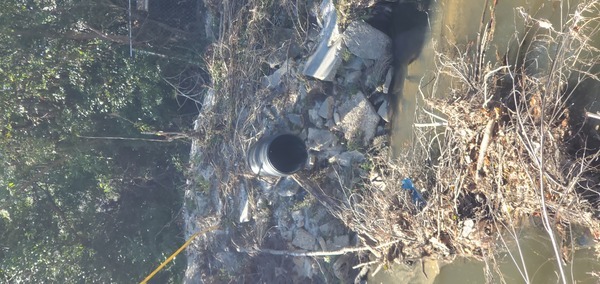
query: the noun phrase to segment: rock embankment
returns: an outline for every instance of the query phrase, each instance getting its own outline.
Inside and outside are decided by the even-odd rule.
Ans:
[[[260,81],[255,102],[240,111],[235,119],[254,128],[250,132],[243,126],[235,128],[231,137],[220,135],[221,143],[210,144],[210,139],[194,141],[191,154],[192,167],[185,196],[186,237],[213,224],[219,224],[221,228],[205,235],[188,249],[188,268],[186,272],[186,283],[208,282],[226,279],[241,280],[253,273],[263,273],[259,278],[276,281],[337,278],[347,281],[353,277],[350,267],[358,262],[354,257],[337,253],[318,260],[307,255],[311,252],[333,252],[356,246],[359,241],[357,236],[347,228],[322,205],[322,200],[310,194],[293,177],[278,178],[254,176],[243,160],[244,150],[261,136],[285,132],[295,134],[305,140],[310,153],[310,159],[302,174],[323,188],[330,182],[342,183],[350,189],[370,167],[364,153],[376,142],[385,141],[388,103],[388,95],[382,92],[390,64],[390,40],[386,35],[361,21],[351,22],[345,31],[340,31],[337,24],[337,13],[331,2],[324,1],[320,8],[313,11],[323,25],[308,32],[309,40],[301,44],[290,32],[274,45],[296,50],[295,52],[274,52],[267,62],[271,70]],[[212,130],[206,121],[223,107],[216,89],[208,92],[196,127],[198,131]],[[227,148],[227,139],[239,139],[231,142],[240,148]],[[331,196],[344,196],[344,192],[330,193]]]

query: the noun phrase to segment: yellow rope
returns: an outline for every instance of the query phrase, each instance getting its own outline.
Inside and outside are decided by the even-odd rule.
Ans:
[[[219,227],[215,225],[215,226],[210,227],[198,232],[194,234],[176,251],[160,265],[149,275],[139,284],[146,284],[147,282],[148,281],[171,261],[182,251],[189,246],[192,241],[198,236],[200,235],[218,228]]]

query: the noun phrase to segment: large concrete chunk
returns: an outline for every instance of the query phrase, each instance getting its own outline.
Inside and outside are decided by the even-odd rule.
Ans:
[[[348,28],[345,31],[342,36],[344,43],[350,52],[359,57],[365,59],[377,60],[386,56],[391,53],[391,40],[387,35],[368,24],[362,21],[356,21],[349,24]]]
[[[363,93],[359,91],[355,94],[351,96],[349,100],[339,107],[340,122],[339,126],[344,133],[346,140],[351,141],[356,141],[357,139],[362,137],[362,143],[366,146],[370,140],[374,139],[377,125],[379,122],[380,118],[374,108],[366,98]]]
[[[333,4],[331,1],[324,1],[321,7],[323,14],[322,18],[324,25],[320,35],[320,41],[316,50],[308,59],[303,70],[303,74],[324,81],[333,81],[342,61],[341,55],[342,43],[339,32],[337,22],[337,13]]]

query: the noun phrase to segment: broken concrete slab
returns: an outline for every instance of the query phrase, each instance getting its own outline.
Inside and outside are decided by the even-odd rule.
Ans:
[[[368,24],[363,21],[354,21],[348,25],[342,36],[344,44],[352,54],[364,59],[368,59],[377,60],[391,53],[391,40],[387,35]]]
[[[321,6],[323,26],[320,36],[320,41],[315,52],[310,56],[305,64],[303,71],[303,74],[324,81],[333,81],[338,69],[342,62],[341,51],[343,47],[337,23],[337,13],[332,1],[324,1]]]
[[[356,141],[357,138],[362,137],[362,145],[366,146],[370,140],[374,138],[378,122],[379,124],[380,117],[362,92],[358,91],[357,93],[351,96],[349,100],[348,100],[338,108],[338,111],[341,119],[339,126],[344,133],[346,140],[351,141]]]

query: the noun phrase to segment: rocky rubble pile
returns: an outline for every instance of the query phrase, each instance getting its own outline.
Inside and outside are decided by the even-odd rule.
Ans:
[[[219,224],[221,229],[209,233],[188,250],[188,268],[186,272],[186,283],[193,283],[232,279],[240,280],[247,273],[262,273],[274,281],[298,281],[309,279],[315,280],[333,277],[347,281],[354,279],[350,269],[357,261],[351,255],[327,256],[321,261],[301,254],[318,251],[336,251],[358,245],[357,237],[335,218],[291,177],[278,178],[253,176],[243,161],[216,161],[207,148],[195,141],[191,155],[194,162],[193,174],[198,178],[190,180],[185,195],[186,236],[190,235],[210,225]],[[305,140],[310,153],[310,160],[302,172],[313,173],[349,184],[357,180],[338,176],[344,172],[353,172],[367,163],[364,152],[375,141],[385,141],[386,130],[385,123],[389,121],[389,97],[382,90],[390,88],[390,40],[386,35],[361,21],[350,23],[345,31],[338,32],[335,10],[330,2],[324,2],[319,12],[324,25],[320,32],[316,29],[309,33],[311,40],[302,45],[295,41],[291,32],[278,43],[287,52],[275,52],[267,59],[272,72],[261,79],[260,93],[273,100],[260,102],[261,109],[255,117],[242,112],[243,119],[258,127],[255,137],[249,138],[255,141],[260,136],[281,133],[293,133]],[[215,101],[214,94],[208,93],[196,128],[201,128],[201,120],[220,107]],[[228,194],[223,194],[224,183],[236,189]],[[241,169],[240,172],[222,173],[227,170],[219,167]],[[226,154],[220,159],[231,159]]]

